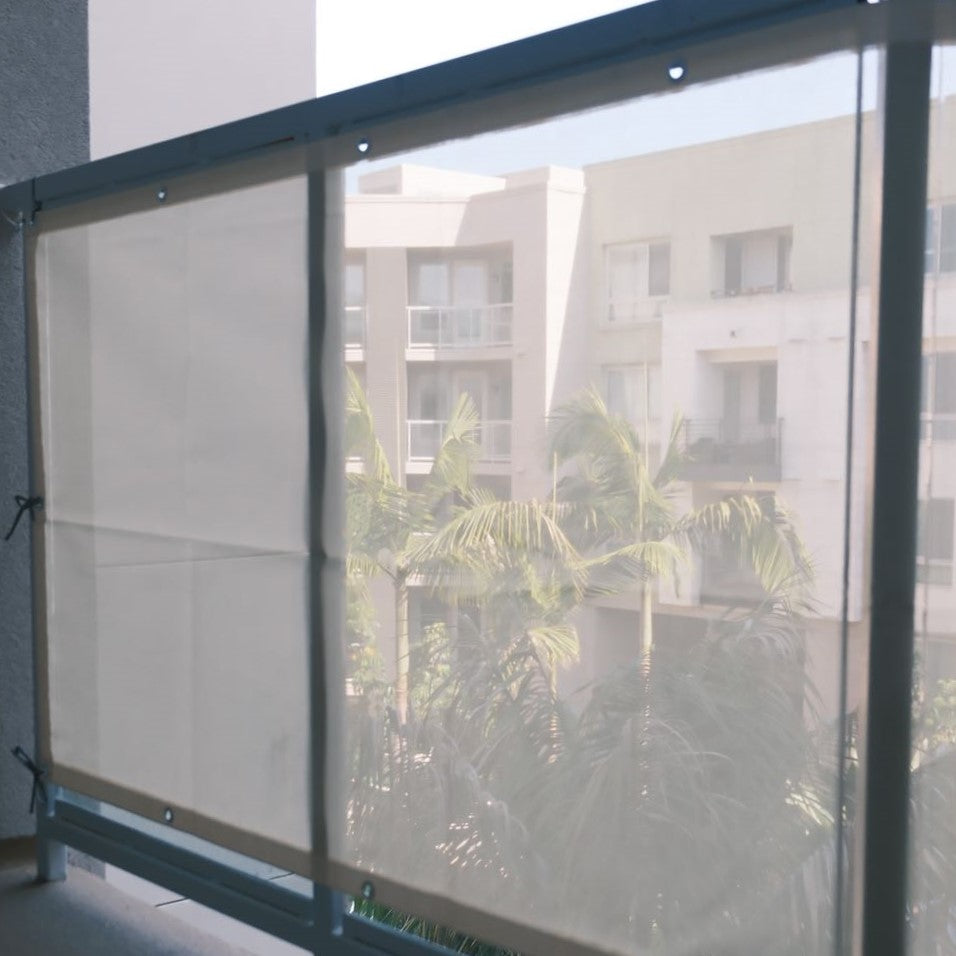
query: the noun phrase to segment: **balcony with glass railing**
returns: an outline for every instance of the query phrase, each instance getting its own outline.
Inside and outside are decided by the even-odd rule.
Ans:
[[[495,303],[486,305],[414,306],[407,307],[408,323],[408,346],[410,350],[445,350],[495,348],[510,346],[512,342],[512,316],[513,308],[511,303]]]
[[[688,419],[683,422],[683,449],[687,459],[681,472],[685,480],[736,481],[766,481],[779,480],[781,472],[780,455],[780,443],[783,419],[765,423],[756,422],[746,423],[735,422],[725,419]]]
[[[511,420],[483,420],[478,424],[476,440],[478,462],[509,462],[511,457]],[[448,422],[444,420],[418,420],[407,421],[408,459],[414,461],[428,461],[434,459],[440,449]]]

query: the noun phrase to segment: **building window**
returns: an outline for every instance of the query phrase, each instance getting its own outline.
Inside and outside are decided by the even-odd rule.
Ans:
[[[761,365],[758,372],[758,399],[757,403],[758,421],[761,425],[775,425],[777,421],[777,365],[774,363]]]
[[[950,586],[952,581],[954,542],[954,498],[932,498],[918,502],[917,546],[917,580],[924,584]]]
[[[409,264],[408,344],[410,348],[458,348],[503,346],[511,343],[513,281],[511,249],[493,248],[486,250],[435,250],[410,252]]]
[[[479,461],[508,461],[511,453],[511,412],[512,400],[510,375],[501,369],[484,369],[466,366],[461,368],[437,367],[410,369],[408,383],[409,404],[408,433],[408,458],[412,460],[432,460],[442,444],[449,417],[462,395],[470,396],[478,417],[477,456]]]
[[[660,394],[661,370],[659,365],[637,364],[638,365],[604,367],[603,372],[604,393],[608,411],[625,419],[641,434],[646,421],[652,426],[660,420]]]
[[[512,266],[510,252],[495,250],[487,252],[480,250],[455,250],[453,254],[438,250],[409,254],[410,304],[414,306],[446,306],[477,307],[512,302]]]
[[[665,241],[653,242],[638,242],[607,246],[606,251],[607,321],[612,322],[636,321],[652,317],[657,309],[654,300],[670,293],[670,243]]]
[[[780,480],[781,423],[777,408],[777,362],[716,364],[704,380],[709,385],[702,395],[702,416],[684,419],[683,436],[689,459],[683,473],[690,480]],[[706,417],[710,409],[721,417]]]
[[[924,254],[925,272],[929,274],[956,271],[956,203],[946,203],[939,206],[927,207],[926,220],[926,234]]]
[[[734,442],[762,441],[772,434],[777,422],[777,363],[736,363],[724,366],[722,370],[723,396],[723,416],[721,420],[721,432],[724,440]]]
[[[945,441],[956,441],[956,352],[943,352],[923,356],[921,383],[922,397],[921,434],[922,440]]]
[[[364,348],[366,333],[366,270],[365,253],[361,250],[351,250],[346,253],[344,284],[344,306],[345,310],[344,343],[347,348]]]
[[[715,272],[714,295],[720,297],[787,291],[791,288],[790,269],[792,242],[791,230],[769,230],[718,237],[715,241],[714,260]]]

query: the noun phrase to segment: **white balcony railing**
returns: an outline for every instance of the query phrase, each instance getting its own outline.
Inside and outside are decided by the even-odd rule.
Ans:
[[[411,306],[407,308],[409,349],[453,349],[507,346],[511,344],[512,320],[512,303],[499,303],[480,306]]]
[[[443,420],[409,420],[407,424],[408,434],[408,459],[413,460],[431,460],[436,456],[443,440],[447,421]],[[479,423],[478,430],[478,458],[482,461],[509,461],[511,456],[511,420],[486,420]]]
[[[346,348],[364,348],[366,336],[366,310],[364,306],[346,306],[344,310],[344,344]]]

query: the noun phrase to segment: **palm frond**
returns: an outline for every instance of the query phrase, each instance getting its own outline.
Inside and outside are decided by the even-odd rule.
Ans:
[[[683,516],[673,529],[672,536],[700,550],[728,544],[735,550],[742,564],[753,569],[764,589],[771,594],[793,593],[802,595],[812,579],[812,567],[809,557],[786,509],[775,498],[736,494],[694,510]],[[769,502],[774,506],[768,511]]]
[[[345,444],[347,457],[361,459],[365,474],[382,484],[394,484],[394,479],[385,452],[375,433],[373,415],[362,385],[354,371],[346,367],[346,395]]]
[[[686,552],[674,541],[665,539],[642,541],[616,548],[589,559],[585,563],[589,574],[587,590],[588,596],[608,595],[631,589],[638,583],[673,578],[679,566],[687,561]]]
[[[485,573],[491,568],[511,567],[519,562],[534,558],[550,562],[565,584],[579,593],[583,591],[587,574],[575,549],[546,507],[535,501],[495,501],[476,504],[466,509],[446,525],[409,550],[407,559],[410,567],[432,580],[446,572],[459,573],[463,568],[476,573]]]
[[[443,437],[422,493],[424,506],[432,510],[449,494],[465,494],[471,486],[472,468],[478,449],[479,414],[473,400],[469,394],[463,393],[459,397],[445,427]]]
[[[684,426],[683,415],[676,411],[672,419],[667,446],[660,465],[655,473],[653,481],[656,488],[665,490],[681,477],[681,473],[689,458],[684,450],[681,434]]]

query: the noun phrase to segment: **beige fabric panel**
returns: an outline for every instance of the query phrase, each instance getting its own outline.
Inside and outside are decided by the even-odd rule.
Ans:
[[[181,200],[171,183],[166,200],[118,208],[85,206],[86,218],[40,232],[35,247],[41,436],[46,500],[42,529],[45,551],[50,753],[52,760],[120,792],[137,792],[254,838],[310,850],[309,791],[307,448],[307,337],[306,178],[286,177],[218,191]]]

